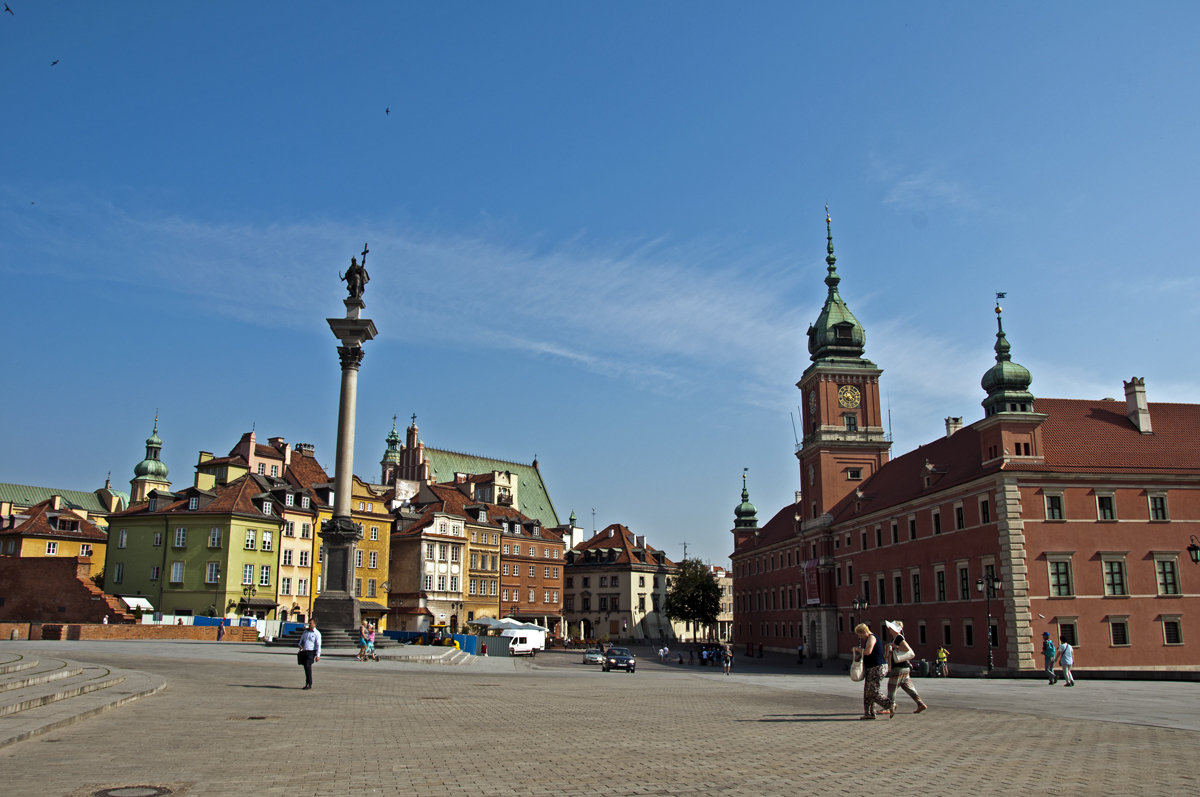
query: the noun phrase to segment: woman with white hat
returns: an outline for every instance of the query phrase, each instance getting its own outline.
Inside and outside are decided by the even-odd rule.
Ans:
[[[890,666],[888,680],[887,699],[890,707],[886,710],[890,717],[894,717],[897,707],[895,696],[898,688],[902,689],[918,704],[915,713],[920,713],[928,708],[912,685],[910,678],[910,661],[914,655],[913,650],[902,634],[904,623],[898,619],[884,622],[890,639],[887,647],[887,658]]]

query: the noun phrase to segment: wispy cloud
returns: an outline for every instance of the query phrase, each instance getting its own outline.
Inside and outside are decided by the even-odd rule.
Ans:
[[[980,206],[979,199],[963,182],[949,174],[949,166],[942,164],[931,165],[916,169],[898,166],[877,157],[870,160],[869,179],[883,185],[882,203],[903,211],[925,211],[935,207],[949,207],[976,211]]]

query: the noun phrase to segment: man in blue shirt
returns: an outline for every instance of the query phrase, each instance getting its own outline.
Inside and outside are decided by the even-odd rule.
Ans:
[[[1042,632],[1043,642],[1042,654],[1044,658],[1045,671],[1048,678],[1049,685],[1054,685],[1057,680],[1057,676],[1054,671],[1054,666],[1056,650],[1048,632]]]
[[[320,657],[322,637],[317,629],[315,620],[310,618],[308,622],[306,630],[302,632],[299,643],[298,661],[304,667],[306,683],[303,689],[307,690],[312,688],[312,666],[314,662],[319,661]]]

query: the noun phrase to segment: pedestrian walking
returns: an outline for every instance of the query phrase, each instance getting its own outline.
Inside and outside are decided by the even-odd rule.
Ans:
[[[367,659],[367,640],[370,623],[365,619],[363,619],[360,626],[358,640],[359,650],[355,660],[364,661]]]
[[[803,638],[797,643],[797,664],[802,665],[804,661],[804,645]]]
[[[1048,685],[1055,685],[1057,681],[1057,676],[1054,671],[1054,663],[1056,655],[1055,646],[1051,640],[1049,632],[1043,632],[1042,636],[1043,638],[1042,653],[1044,660],[1045,670],[1048,680]]]
[[[889,718],[894,717],[897,709],[895,696],[898,689],[903,689],[915,702],[917,707],[914,713],[920,713],[929,709],[911,683],[910,660],[914,657],[915,653],[903,635],[903,622],[898,620],[884,622],[890,639],[887,649],[889,669],[887,692]]]
[[[1071,687],[1075,685],[1075,681],[1072,674],[1073,660],[1073,646],[1070,644],[1066,635],[1060,636],[1060,645],[1056,658],[1062,669],[1066,687]]]
[[[320,659],[322,637],[317,627],[315,619],[310,618],[306,629],[301,635],[298,645],[299,649],[298,662],[305,670],[305,682],[303,689],[308,690],[312,688],[312,665]]]
[[[884,647],[864,622],[855,626],[855,633],[859,638],[860,644],[853,649],[862,656],[864,671],[864,713],[859,719],[872,720],[876,718],[876,706],[881,707],[886,710],[890,709],[891,703],[880,692],[883,673],[886,666]]]
[[[949,651],[943,646],[939,646],[936,652],[936,672],[941,677],[949,677],[949,667],[948,663],[949,657]]]
[[[728,644],[724,646],[721,654],[723,670],[724,674],[729,675],[730,673],[733,661],[733,656],[731,648]]]
[[[376,632],[375,625],[368,622],[365,649],[365,657],[375,662],[379,662],[379,658],[376,652],[375,646]]]

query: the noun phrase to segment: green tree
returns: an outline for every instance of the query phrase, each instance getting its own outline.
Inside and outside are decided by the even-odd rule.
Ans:
[[[715,626],[720,609],[720,589],[716,579],[708,567],[700,559],[686,559],[679,565],[679,571],[667,595],[664,609],[667,616],[673,620],[687,621],[694,633],[699,629]]]

